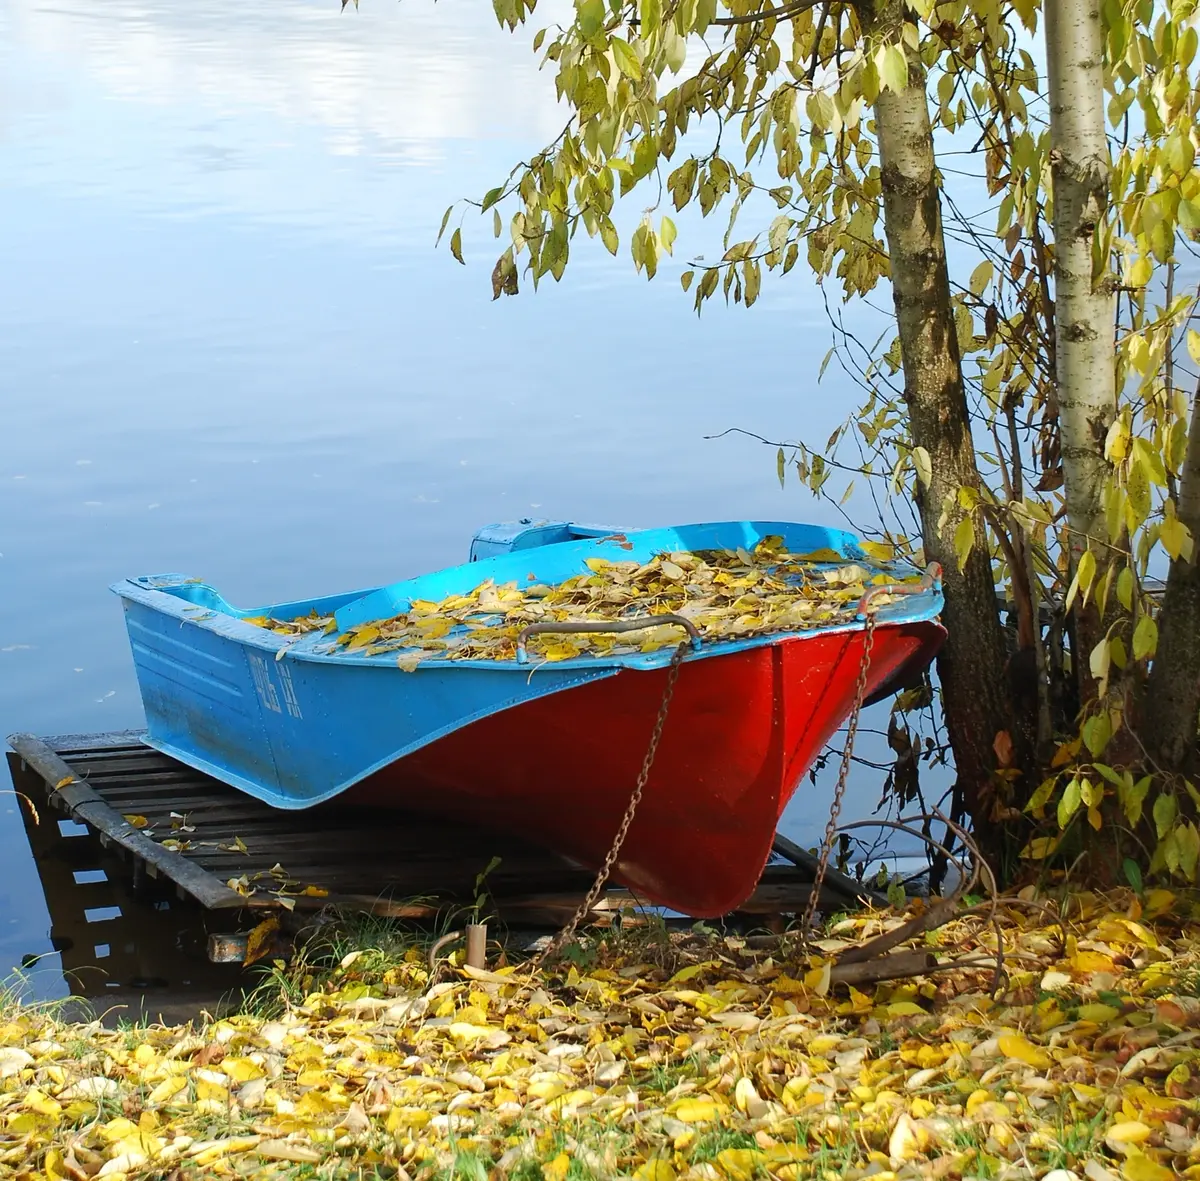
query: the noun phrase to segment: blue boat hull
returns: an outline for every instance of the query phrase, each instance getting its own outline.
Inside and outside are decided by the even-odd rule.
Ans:
[[[662,551],[752,547],[765,536],[780,535],[794,554],[833,549],[844,560],[865,560],[853,535],[820,527],[780,522],[729,522],[594,536],[576,526],[567,540],[539,546],[520,530],[478,546],[492,555],[385,587],[246,610],[233,609],[212,587],[180,575],[144,577],[117,583],[112,589],[121,597],[151,745],[278,808],[306,808],[336,796],[385,767],[480,720],[528,703],[625,673],[663,669],[671,650],[522,666],[510,661],[423,661],[414,673],[399,669],[393,654],[372,655],[335,648],[318,634],[295,641],[245,621],[265,613],[284,620],[309,613],[334,614],[341,629],[395,615],[416,598],[436,600],[472,589],[485,580],[554,583],[585,570],[587,558],[646,561]],[[941,608],[940,587],[883,608],[879,622],[900,624],[934,620]],[[684,662],[708,660],[779,642],[779,636],[706,644]],[[857,630],[858,623],[822,631]]]

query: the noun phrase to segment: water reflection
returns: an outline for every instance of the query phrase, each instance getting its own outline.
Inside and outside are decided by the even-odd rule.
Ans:
[[[49,917],[49,949],[24,953],[19,965],[29,993],[37,997],[85,997],[96,1013],[129,1020],[191,1014],[203,1007],[215,1012],[225,997],[245,985],[245,976],[237,966],[212,964],[206,955],[209,929],[221,934],[228,929],[232,916],[206,913],[192,901],[182,901],[164,883],[144,877],[131,878],[128,866],[106,848],[87,826],[62,817],[45,804],[42,787],[32,771],[22,771],[18,760],[10,754],[9,767],[15,788],[22,793],[21,815]],[[30,807],[34,800],[42,800],[42,808]]]

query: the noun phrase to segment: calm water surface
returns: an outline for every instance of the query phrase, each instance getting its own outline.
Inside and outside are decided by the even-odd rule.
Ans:
[[[819,293],[801,272],[768,289],[754,313],[714,306],[698,321],[670,272],[648,286],[630,264],[581,239],[564,283],[493,304],[488,279],[496,251],[473,218],[466,221],[467,268],[432,245],[445,206],[481,193],[555,134],[562,116],[523,34],[499,31],[487,3],[375,0],[341,14],[338,1],[0,0],[0,733],[106,730],[140,725],[141,712],[118,602],[105,588],[124,576],[176,570],[204,577],[241,605],[378,584],[462,559],[479,525],[533,513],[627,525],[770,516],[838,523],[832,511],[775,482],[773,454],[746,440],[704,438],[729,427],[822,440],[849,404],[832,366],[818,395],[814,372],[831,339]],[[48,942],[49,914],[14,800],[0,797],[0,970],[42,955],[39,991],[63,991]],[[813,842],[828,807],[824,793],[792,808],[787,831]],[[680,244],[691,254],[715,243],[714,231],[685,222]],[[850,809],[872,807],[879,786],[864,780]]]

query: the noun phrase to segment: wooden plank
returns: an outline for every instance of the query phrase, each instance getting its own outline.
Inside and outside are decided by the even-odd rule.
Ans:
[[[268,871],[279,863],[293,884],[323,886],[328,897],[293,897],[297,909],[312,910],[333,905],[399,917],[426,918],[469,899],[476,871],[495,853],[503,860],[488,882],[498,913],[529,926],[558,924],[573,912],[593,878],[591,870],[509,834],[472,828],[438,818],[327,804],[295,813],[275,809],[144,745],[137,731],[118,734],[62,736],[47,740],[18,734],[9,741],[31,769],[21,777],[31,784],[42,782],[52,803],[99,832],[103,841],[133,859],[136,873],[169,880],[209,908],[279,908]],[[737,913],[764,916],[802,910],[810,894],[816,857],[780,836],[774,849],[792,863],[767,865],[754,894]],[[851,899],[875,897],[874,891],[830,867],[821,896],[822,910],[841,908]],[[628,893],[613,885],[593,917],[634,901]],[[262,893],[248,899],[223,884],[226,879],[246,874]],[[123,813],[147,816],[154,839],[125,823]],[[194,832],[170,832],[171,812],[183,815]],[[185,851],[166,850],[159,842],[170,836],[191,844]],[[71,775],[75,781],[56,791],[53,785]],[[228,848],[240,837],[248,851]]]
[[[121,731],[43,736],[37,740],[60,754],[71,752],[93,750],[100,751],[122,746],[137,747],[145,747],[144,738],[147,732],[143,729]]]
[[[64,803],[70,815],[89,824],[99,832],[177,883],[209,909],[243,907],[245,899],[198,865],[146,837],[127,822],[84,781],[79,779],[63,759],[41,739],[27,734],[15,734],[8,737],[8,743],[43,780],[50,797]],[[56,788],[64,779],[70,780],[64,787]]]
[[[825,871],[825,885],[832,891],[848,899],[856,900],[865,899],[878,904],[886,904],[886,900],[875,891],[838,870],[830,864]],[[773,843],[773,850],[793,863],[809,872],[813,881],[819,865],[818,858],[794,842],[777,833]]]

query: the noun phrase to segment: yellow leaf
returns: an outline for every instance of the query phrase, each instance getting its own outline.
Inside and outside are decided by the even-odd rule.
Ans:
[[[555,1158],[541,1167],[545,1181],[565,1181],[571,1160],[570,1156],[564,1152],[560,1152]]]
[[[1132,647],[1134,659],[1141,660],[1153,655],[1157,648],[1158,636],[1158,629],[1155,621],[1149,614],[1143,614],[1139,620],[1134,630]]]
[[[669,1161],[660,1158],[646,1162],[636,1169],[633,1175],[635,1181],[675,1181],[676,1171]]]
[[[817,996],[822,997],[828,994],[831,982],[832,960],[808,971],[803,978],[803,982],[806,988]]]
[[[136,829],[141,829],[147,827],[148,821],[146,817],[138,814],[127,814],[122,817],[126,822]]]
[[[1140,1121],[1135,1120],[1118,1123],[1109,1128],[1104,1135],[1105,1142],[1109,1148],[1115,1152],[1123,1154],[1127,1153],[1135,1146],[1146,1140],[1151,1133],[1150,1127]]]
[[[309,1144],[273,1139],[260,1141],[254,1149],[257,1155],[264,1158],[299,1163],[319,1163],[322,1154]]]
[[[1099,972],[1112,972],[1115,966],[1111,958],[1103,953],[1087,950],[1075,952],[1070,958],[1070,965],[1075,971],[1084,973]]]
[[[272,946],[272,934],[279,930],[280,924],[278,915],[270,915],[256,926],[249,934],[244,961],[244,965],[249,966],[261,959],[268,954]]]
[[[372,643],[379,639],[380,631],[378,627],[370,626],[365,626],[355,630],[354,634],[347,645],[348,649],[357,649]]]
[[[1006,1034],[999,1037],[998,1044],[1000,1051],[1008,1058],[1015,1059],[1039,1070],[1048,1069],[1052,1064],[1052,1060],[1047,1053],[1020,1034]]]
[[[968,285],[971,292],[977,296],[981,296],[993,276],[994,268],[991,261],[986,259],[975,267],[969,279]]]
[[[667,1112],[684,1123],[710,1122],[714,1121],[720,1117],[724,1107],[711,1099],[685,1098],[668,1107]]]
[[[1031,860],[1041,860],[1051,855],[1055,850],[1061,840],[1060,836],[1049,837],[1045,836],[1033,838],[1021,851],[1020,857]]]
[[[154,1087],[146,1099],[148,1106],[153,1107],[164,1105],[186,1088],[188,1084],[186,1076],[174,1076],[165,1079]]]
[[[875,63],[880,78],[884,86],[896,92],[904,90],[908,84],[908,71],[907,62],[903,46],[899,44],[892,44],[884,47],[877,53]]]
[[[265,1069],[248,1058],[225,1058],[221,1064],[221,1069],[231,1081],[237,1084],[242,1084],[265,1076]]]
[[[763,1159],[762,1152],[754,1149],[740,1148],[729,1148],[717,1153],[716,1164],[723,1174],[732,1181],[749,1181],[757,1175]]]
[[[1139,1152],[1129,1155],[1122,1166],[1122,1177],[1127,1181],[1176,1181],[1176,1175],[1174,1171],[1156,1162],[1144,1154]]]
[[[59,780],[55,785],[55,790],[60,790],[77,781],[75,775],[67,775]]]
[[[896,547],[891,544],[864,540],[859,542],[859,548],[872,559],[881,562],[889,562],[894,560],[896,556]]]
[[[928,1133],[922,1136],[923,1129],[919,1128],[907,1113],[901,1113],[891,1133],[888,1143],[888,1153],[891,1158],[903,1162],[911,1161],[922,1154],[924,1148],[923,1139],[928,1143]]]

